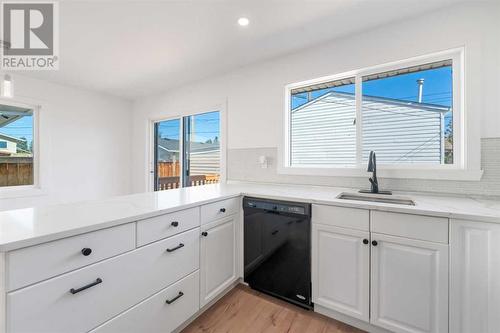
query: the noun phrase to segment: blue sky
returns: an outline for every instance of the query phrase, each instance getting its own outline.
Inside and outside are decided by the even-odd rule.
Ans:
[[[219,112],[215,111],[216,112],[211,112],[197,115],[193,116],[194,120],[194,128],[193,130],[196,142],[205,142],[208,140],[214,140],[217,136],[220,140]],[[159,122],[159,133],[161,137],[170,139],[179,140],[180,122],[179,118],[174,120]]]
[[[418,95],[418,86],[416,80],[424,78],[423,95],[423,102],[426,103],[436,104],[450,107],[452,100],[452,73],[451,66],[437,68],[410,74],[406,74],[387,78],[369,81],[363,83],[363,94],[374,96],[401,99],[411,101],[417,101]]]
[[[382,79],[368,81],[362,83],[363,95],[367,95],[413,101],[417,101],[418,89],[416,80],[424,78],[423,98],[423,102],[447,106],[451,106],[452,96],[452,75],[451,66],[441,68],[423,71],[415,73],[400,75]],[[351,84],[335,88],[319,90],[312,92],[313,99],[331,90],[336,91],[354,93],[354,84]],[[292,104],[292,109],[305,102],[300,98],[295,98]]]

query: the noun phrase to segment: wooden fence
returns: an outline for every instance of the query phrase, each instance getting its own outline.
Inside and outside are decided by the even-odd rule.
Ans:
[[[219,182],[219,175],[198,175],[196,176],[190,176],[189,179],[190,186],[196,186],[208,184],[214,184]],[[180,177],[160,177],[158,180],[158,190],[165,190],[179,188],[181,184],[180,183]]]
[[[158,190],[164,190],[177,188],[181,187],[180,180],[180,164],[177,160],[177,162],[158,162],[157,168],[158,176]],[[196,174],[189,177],[189,182],[190,186],[196,186],[208,184],[214,184],[219,182],[219,174],[206,174],[202,175]]]
[[[177,160],[177,162],[158,162],[157,167],[158,177],[162,178],[163,177],[174,177],[178,175],[180,175],[180,164]]]
[[[33,159],[29,157],[0,157],[0,187],[7,186],[33,185]]]

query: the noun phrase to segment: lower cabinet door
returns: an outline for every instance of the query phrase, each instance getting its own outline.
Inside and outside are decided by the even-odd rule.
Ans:
[[[236,270],[236,216],[208,224],[202,227],[200,259],[200,305],[204,306],[213,299],[221,292],[232,284],[237,279]]]
[[[369,320],[369,258],[370,249],[368,232],[318,224],[313,224],[312,233],[312,285],[313,303],[365,321]]]
[[[450,332],[457,333],[500,333],[500,225],[495,223],[484,223],[477,221],[451,220],[451,247],[450,321]]]
[[[131,333],[146,332],[150,333],[171,332],[196,313],[199,309],[199,272],[197,271],[179,281],[142,302],[92,331],[90,333]]]
[[[372,233],[371,260],[371,323],[385,328],[393,332],[410,333],[448,333],[448,245]]]

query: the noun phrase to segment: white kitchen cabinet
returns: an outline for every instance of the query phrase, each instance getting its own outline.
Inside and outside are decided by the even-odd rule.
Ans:
[[[241,205],[241,199],[242,198],[238,197],[228,199],[219,201],[201,206],[201,224],[211,223],[211,222],[230,216],[239,212]]]
[[[200,246],[201,250],[200,265],[200,306],[202,307],[211,301],[232,284],[237,278],[236,270],[237,266],[236,250],[237,222],[238,214],[227,218],[203,225],[201,235],[201,241]]]
[[[371,323],[394,332],[409,333],[443,333],[448,332],[448,245],[380,234],[372,232],[371,261]]]
[[[312,232],[312,285],[313,303],[365,321],[369,321],[369,281],[370,255],[369,232],[313,223]]]
[[[7,253],[8,272],[7,285],[7,290],[11,291],[78,268],[86,266],[131,250],[135,249],[135,223],[130,223],[117,226],[37,245],[12,251]]]
[[[139,247],[180,233],[194,228],[200,226],[200,208],[198,207],[182,210],[138,221],[137,224],[137,246]]]
[[[195,314],[199,309],[199,272],[196,271],[191,274],[133,307],[90,332],[91,333],[130,333],[147,332],[151,333],[168,332],[172,332],[185,321]]]
[[[492,333],[500,332],[500,225],[496,224],[461,220],[451,220],[451,257],[450,302],[450,332],[457,333]]]
[[[186,232],[80,269],[7,294],[7,331],[12,333],[31,332],[70,332],[74,333],[86,332],[130,307],[197,270],[199,266],[199,228]]]

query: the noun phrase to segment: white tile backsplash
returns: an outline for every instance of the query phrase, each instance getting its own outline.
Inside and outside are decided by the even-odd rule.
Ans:
[[[277,148],[229,149],[227,157],[228,175],[228,180],[276,183],[303,184],[359,188],[368,187],[369,183],[367,178],[355,177],[309,176],[286,175],[277,173]],[[481,181],[463,181],[408,179],[379,178],[381,188],[404,191],[411,191],[445,193],[451,193],[457,195],[477,195],[500,196],[500,138],[483,138],[481,142],[481,165],[484,172]],[[268,156],[268,167],[262,169],[259,162],[259,156]]]

